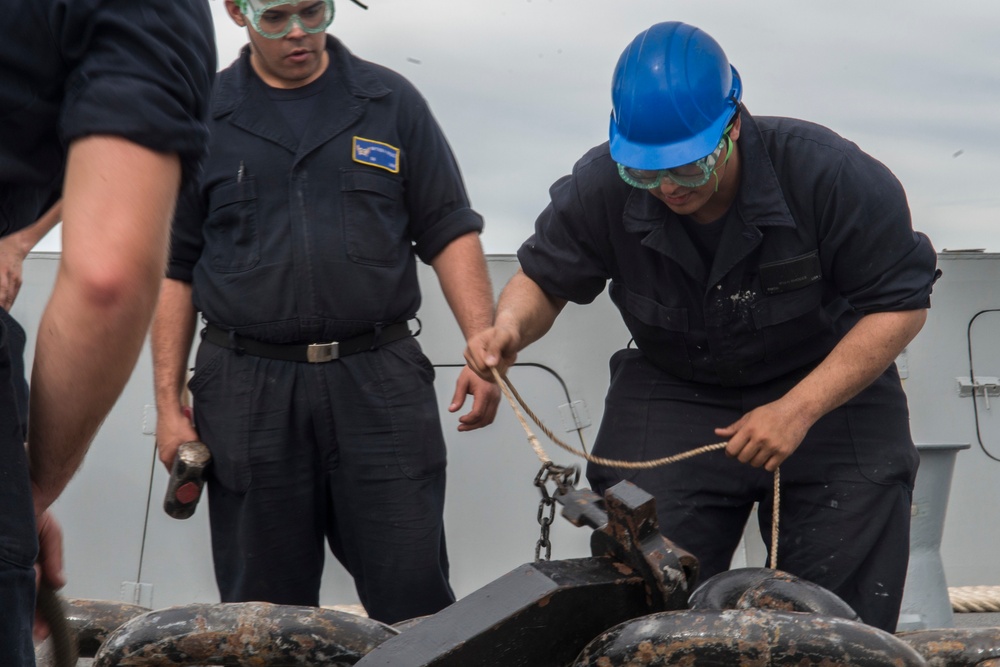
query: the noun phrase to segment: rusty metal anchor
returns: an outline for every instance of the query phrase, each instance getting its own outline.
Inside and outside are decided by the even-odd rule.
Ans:
[[[354,664],[374,647],[398,632],[391,626],[360,616],[323,608],[289,606],[258,602],[243,603],[196,604],[151,611],[128,621],[114,631],[96,653],[92,667],[138,666],[257,665],[264,667],[275,667],[287,665],[326,665],[332,667]]]
[[[851,608],[833,593],[785,572],[761,568],[746,568],[720,573],[697,588],[698,562],[659,533],[653,497],[626,481],[612,488],[602,498],[588,489],[575,489],[565,474],[556,492],[547,499],[562,505],[564,516],[576,525],[592,527],[591,557],[525,564],[434,615],[391,626],[333,610],[254,603],[191,605],[150,612],[130,605],[70,600],[68,615],[81,641],[83,657],[100,642],[92,667],[226,664],[278,667],[295,664],[373,667],[604,667],[669,664],[820,665],[826,667],[892,665],[902,667],[930,665],[1000,667],[1000,628],[922,631],[894,636],[860,622]]]
[[[562,491],[555,499],[566,507],[568,518],[596,528],[591,544],[593,557],[558,561],[541,561],[519,567],[375,648],[358,662],[359,667],[529,667],[569,665],[594,636],[617,623],[663,609],[684,607],[698,573],[696,559],[659,534],[653,497],[627,481],[610,488],[603,499],[590,492]]]
[[[150,609],[142,606],[112,601],[75,599],[66,599],[67,620],[71,629],[76,635],[81,656],[93,657],[112,632],[131,619],[151,611]]]
[[[860,621],[858,614],[841,598],[823,587],[780,570],[765,568],[739,568],[717,574],[699,586],[692,594],[689,600],[689,607],[693,610],[712,609],[716,610],[733,609],[769,609],[811,613],[842,618],[854,621]]]
[[[950,667],[1000,667],[1000,627],[983,627],[981,628],[958,628],[934,629],[899,633],[895,636],[907,643],[927,659],[930,665],[946,665]]]
[[[661,612],[621,624],[603,633],[583,650],[573,667],[631,667],[641,665],[650,667],[679,664],[702,665],[740,665],[746,667],[766,667],[772,665],[793,665],[835,667],[924,667],[929,663],[908,644],[888,633],[856,621],[809,613],[754,609]]]
[[[93,658],[99,648],[114,630],[132,618],[151,611],[145,607],[116,601],[67,598],[63,600],[52,591],[42,590],[39,597],[39,605],[57,602],[60,618],[56,619],[47,613],[46,617],[52,627],[52,637],[36,648],[36,662],[39,667],[72,667],[78,664],[77,656],[81,659]],[[67,650],[60,645],[71,644],[73,649]]]

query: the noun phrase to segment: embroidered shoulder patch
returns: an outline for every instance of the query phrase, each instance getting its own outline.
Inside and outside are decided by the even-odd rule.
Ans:
[[[398,173],[399,165],[400,149],[385,143],[356,136],[353,136],[353,150],[352,159],[356,162],[381,168],[394,173]]]

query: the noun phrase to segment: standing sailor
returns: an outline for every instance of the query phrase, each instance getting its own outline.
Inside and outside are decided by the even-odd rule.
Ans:
[[[181,202],[175,223],[173,251],[155,320],[152,338],[158,413],[157,438],[161,460],[169,467],[181,442],[201,439],[213,452],[207,483],[216,578],[222,600],[318,605],[326,542],[354,579],[359,597],[371,617],[389,623],[436,612],[453,601],[443,524],[446,454],[433,384],[434,370],[409,329],[421,302],[415,260],[430,263],[466,338],[490,326],[494,302],[479,238],[483,220],[470,206],[457,163],[420,93],[398,73],[354,57],[340,41],[325,33],[334,16],[333,0],[276,1],[225,0],[230,18],[248,31],[249,43],[234,63],[220,74],[213,98],[210,152],[203,180]],[[469,394],[474,399],[471,411],[459,418],[459,430],[477,429],[492,422],[500,399],[497,387],[463,368],[449,410],[458,412]],[[207,322],[190,383],[196,424],[187,419],[180,403],[198,310]]]
[[[886,167],[829,129],[797,119],[753,116],[741,105],[742,81],[715,40],[694,26],[668,21],[645,30],[623,51],[613,76],[610,142],[593,148],[550,190],[551,201],[518,254],[522,269],[502,291],[494,327],[471,339],[465,357],[484,378],[514,362],[517,352],[546,333],[566,302],[589,303],[610,283],[610,293],[636,343],[611,358],[611,382],[594,454],[614,459],[645,460],[670,456],[726,438],[728,458],[709,453],[670,466],[631,472],[590,464],[587,477],[599,493],[626,477],[655,496],[662,533],[699,558],[704,579],[728,568],[754,502],[760,504],[761,533],[770,538],[772,472],[781,466],[780,568],[838,593],[868,623],[890,631],[895,628],[907,569],[910,502],[918,457],[909,432],[907,404],[893,360],[924,324],[935,274],[935,253],[926,237],[912,230],[904,189]]]

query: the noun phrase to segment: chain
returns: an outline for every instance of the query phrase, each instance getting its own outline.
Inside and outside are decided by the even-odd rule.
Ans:
[[[542,497],[538,507],[537,520],[540,526],[540,535],[535,547],[535,562],[542,560],[550,560],[551,554],[550,527],[554,519],[555,513],[556,495],[564,494],[579,482],[580,470],[577,466],[564,467],[556,465],[550,461],[545,461],[535,478],[534,484],[539,490]],[[554,492],[550,494],[547,485],[551,480],[555,486]],[[544,559],[541,555],[544,548]]]

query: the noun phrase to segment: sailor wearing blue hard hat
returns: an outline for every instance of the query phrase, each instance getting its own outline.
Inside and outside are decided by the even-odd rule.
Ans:
[[[648,190],[681,215],[695,213],[714,198],[719,205],[701,213],[701,217],[714,214],[731,194],[732,186],[716,197],[722,184],[720,177],[729,168],[728,184],[735,185],[737,168],[729,165],[737,136],[742,85],[738,73],[715,40],[699,29],[682,23],[670,22],[655,25],[634,40],[621,55],[614,73],[612,87],[613,108],[610,126],[610,149],[622,179],[634,187]],[[702,188],[710,182],[714,184],[712,188]]]
[[[673,456],[724,439],[728,457],[715,452],[666,466],[636,471],[590,464],[587,478],[598,493],[627,478],[655,496],[662,533],[698,558],[703,579],[728,569],[753,506],[758,503],[762,535],[770,538],[773,471],[781,466],[780,568],[839,594],[868,623],[890,631],[895,628],[906,573],[910,501],[918,457],[909,432],[907,406],[893,359],[922,327],[935,275],[936,255],[927,237],[912,230],[905,192],[888,168],[827,128],[793,118],[753,117],[742,104],[743,81],[717,42],[704,31],[683,23],[666,21],[641,32],[624,50],[613,73],[610,141],[590,150],[550,190],[551,201],[518,253],[521,269],[502,291],[493,328],[471,339],[465,357],[484,378],[514,362],[517,352],[547,332],[566,302],[590,303],[607,287],[634,341],[611,357],[609,391],[593,454],[607,458],[637,461]]]

